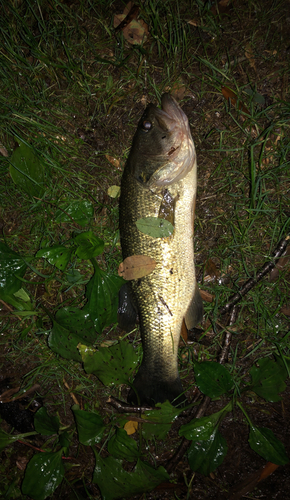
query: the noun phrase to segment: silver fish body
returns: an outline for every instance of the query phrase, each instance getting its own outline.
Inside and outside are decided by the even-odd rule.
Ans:
[[[153,272],[142,278],[132,281],[125,300],[138,312],[143,348],[143,359],[128,398],[132,403],[147,404],[168,401],[178,404],[183,401],[183,390],[178,371],[178,348],[183,318],[188,328],[194,327],[202,318],[202,303],[196,281],[194,261],[193,238],[193,228],[197,178],[197,168],[195,150],[190,131],[187,117],[174,99],[168,94],[164,94],[161,101],[162,110],[151,104],[147,107],[139,123],[121,181],[120,214],[120,233],[123,258],[134,255],[148,255],[156,261],[156,266]],[[163,238],[155,238],[139,231],[136,225],[137,220],[146,217],[160,217],[172,221],[174,229],[173,235]],[[119,321],[122,327],[126,326],[126,311]],[[134,312],[129,319],[127,323],[131,325]]]

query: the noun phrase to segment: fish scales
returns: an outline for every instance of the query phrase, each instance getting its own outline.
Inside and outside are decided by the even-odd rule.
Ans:
[[[166,93],[162,99],[163,111],[150,104],[143,115],[133,140],[132,148],[122,176],[120,204],[120,232],[123,258],[133,255],[148,255],[156,261],[156,267],[149,275],[131,282],[131,296],[138,313],[143,347],[143,359],[129,395],[129,401],[144,404],[162,402],[168,399],[177,403],[184,399],[181,395],[183,391],[178,371],[178,346],[183,318],[186,318],[187,326],[192,327],[202,318],[202,306],[195,276],[193,241],[193,225],[196,190],[196,157],[187,119],[175,100]],[[165,192],[172,202],[174,231],[171,236],[163,238],[155,238],[141,232],[136,225],[137,220],[146,217],[160,217]],[[185,162],[187,163],[180,174]],[[181,156],[180,162],[177,155]]]

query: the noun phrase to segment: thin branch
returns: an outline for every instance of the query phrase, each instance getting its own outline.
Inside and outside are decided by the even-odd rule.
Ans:
[[[268,273],[275,267],[275,261],[282,256],[288,244],[290,239],[290,234],[286,238],[281,240],[278,245],[274,252],[273,257],[271,261],[266,263],[257,273],[255,278],[253,277],[248,280],[240,289],[237,293],[233,295],[228,303],[223,307],[219,311],[221,315],[226,313],[235,305],[240,301],[243,296],[244,296]]]

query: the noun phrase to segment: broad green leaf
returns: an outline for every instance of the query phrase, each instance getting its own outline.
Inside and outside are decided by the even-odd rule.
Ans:
[[[138,356],[132,344],[125,341],[122,341],[111,347],[105,347],[101,348],[97,351],[84,345],[80,345],[79,349],[85,370],[88,374],[92,373],[98,377],[104,385],[124,384],[128,384],[134,370],[138,363]]]
[[[195,377],[196,383],[201,392],[211,398],[217,397],[231,390],[233,386],[233,381],[231,376],[225,367],[215,362],[203,362],[199,363],[195,363],[194,366]]]
[[[173,234],[174,228],[172,224],[168,221],[164,219],[156,217],[148,217],[137,220],[136,224],[138,229],[143,233],[148,235],[154,238],[162,238],[171,236]]]
[[[284,446],[281,441],[277,439],[271,430],[263,427],[258,427],[250,426],[249,443],[252,449],[266,460],[278,465],[284,465],[290,461],[286,454]]]
[[[75,417],[79,440],[81,443],[88,446],[92,446],[100,442],[105,428],[105,425],[102,418],[98,414],[81,410],[80,410],[78,405],[73,405],[72,410]]]
[[[102,500],[111,500],[132,497],[135,495],[144,493],[152,490],[161,483],[169,479],[169,476],[164,468],[160,466],[157,471],[140,460],[138,460],[133,472],[129,473],[123,469],[121,461],[110,456],[104,459],[94,450],[96,458],[96,463],[93,475],[93,482],[97,484],[101,492]]]
[[[108,275],[97,266],[93,258],[95,273],[87,285],[86,294],[87,302],[84,307],[80,309],[73,307],[64,307],[57,312],[49,339],[49,345],[53,351],[68,359],[80,360],[80,356],[76,348],[79,343],[91,345],[94,344],[97,338],[97,333],[101,333],[103,328],[117,321],[118,297],[118,291],[123,282],[122,278],[112,275]]]
[[[93,216],[94,212],[92,203],[86,200],[79,200],[77,201],[72,201],[59,204],[59,208],[56,212],[55,218],[56,222],[66,222],[70,223],[74,222],[82,226],[87,225]]]
[[[208,440],[197,440],[193,441],[188,451],[188,459],[191,469],[205,475],[208,475],[216,469],[222,463],[225,456],[227,452],[227,445],[226,441],[217,429],[211,436]]]
[[[87,285],[86,294],[88,301],[83,310],[93,318],[97,318],[101,332],[104,327],[117,322],[118,298],[118,292],[124,281],[121,277],[107,273],[99,268],[94,259],[92,259],[95,273]]]
[[[173,406],[167,401],[161,404],[159,403],[155,406],[161,408],[158,410],[156,409],[148,411],[144,413],[143,419],[152,421],[152,423],[142,423],[142,435],[147,439],[152,439],[154,435],[156,439],[165,439],[170,429],[173,422],[176,418],[184,409],[184,408],[179,409]]]
[[[48,414],[46,408],[42,406],[36,413],[34,417],[34,424],[35,430],[39,433],[43,435],[50,435],[58,433],[59,429],[59,418],[56,416],[52,416]]]
[[[194,418],[191,422],[180,427],[179,435],[184,437],[189,440],[208,440],[212,434],[219,425],[224,415],[228,412],[232,410],[232,405],[230,402],[228,405],[218,412],[206,417]]]
[[[19,146],[14,151],[11,157],[9,169],[13,181],[27,193],[31,196],[42,198],[44,191],[44,168],[42,163],[33,151],[32,147],[29,146],[18,140]]]
[[[62,271],[66,269],[68,262],[70,261],[73,250],[73,247],[67,248],[61,245],[57,245],[47,248],[43,248],[37,252],[36,257],[40,258],[44,258],[52,265],[53,265]]]
[[[22,288],[21,288],[16,292],[14,294],[15,297],[20,299],[24,301],[25,302],[30,302],[30,298],[26,291]]]
[[[103,252],[104,248],[104,241],[99,238],[91,231],[87,231],[79,234],[73,239],[78,246],[76,252],[77,256],[82,259],[90,259],[99,255]]]
[[[27,266],[22,257],[11,249],[6,245],[0,241],[0,296],[5,295],[11,295],[18,291],[21,288],[22,284],[21,280],[17,278],[17,276],[22,277],[24,276]]]
[[[68,456],[69,448],[71,441],[71,437],[67,431],[63,431],[59,436],[59,445],[62,447],[64,455],[67,456]]]
[[[124,459],[130,462],[133,462],[139,458],[140,454],[138,450],[137,443],[134,439],[128,436],[127,432],[123,429],[117,429],[115,435],[114,434],[108,443],[108,450],[109,454],[116,458],[120,459]]]
[[[59,322],[54,318],[52,329],[48,339],[48,344],[51,350],[66,359],[72,359],[76,361],[81,361],[81,358],[77,349],[77,345],[79,344],[80,340],[78,336],[74,334],[64,327],[58,323]]]
[[[22,485],[22,491],[24,495],[28,495],[34,500],[43,500],[53,494],[53,493],[62,480],[65,472],[64,466],[62,462],[62,450],[55,452],[45,452],[34,455],[27,465],[24,479]]]
[[[243,90],[245,91],[244,92],[248,94],[249,96],[253,96],[253,102],[255,102],[263,106],[265,105],[265,100],[264,96],[263,96],[257,92],[252,90],[252,89],[247,88]]]
[[[267,401],[274,402],[281,400],[279,393],[285,390],[286,386],[284,381],[287,377],[287,371],[281,359],[281,362],[272,360],[269,358],[260,358],[251,369],[249,373],[250,373],[252,380],[252,384],[251,389]]]

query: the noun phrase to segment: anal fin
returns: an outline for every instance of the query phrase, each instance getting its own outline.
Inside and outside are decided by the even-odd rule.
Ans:
[[[118,323],[121,329],[127,332],[129,332],[134,329],[137,319],[137,309],[134,302],[133,297],[132,291],[130,283],[125,283],[120,289],[119,294],[118,319]]]
[[[197,283],[196,284],[195,291],[184,318],[187,328],[190,329],[194,328],[198,323],[202,321],[203,315],[203,306],[201,297],[199,289]]]

